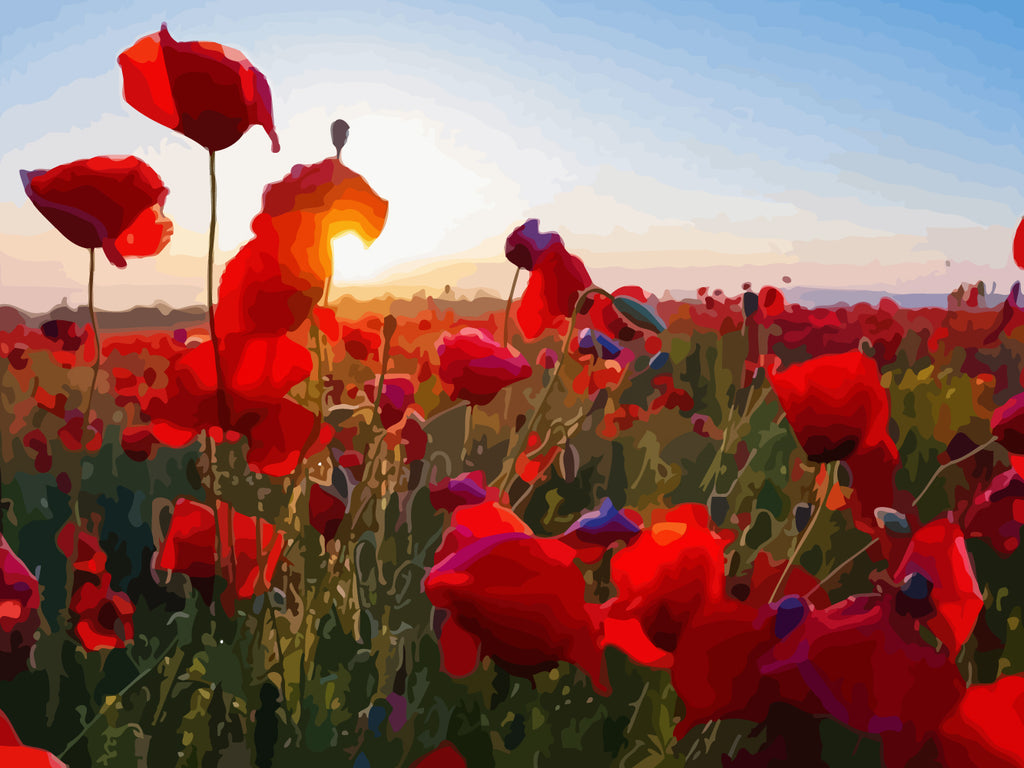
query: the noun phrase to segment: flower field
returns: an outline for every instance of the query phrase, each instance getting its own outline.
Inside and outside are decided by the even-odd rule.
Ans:
[[[1024,638],[1020,532],[1024,517],[1024,305],[1018,284],[998,302],[971,285],[950,295],[946,308],[908,309],[893,303],[806,309],[772,286],[700,290],[698,300],[658,299],[649,286],[597,286],[569,241],[530,219],[507,234],[508,302],[454,302],[441,296],[366,305],[334,297],[333,238],[352,233],[369,248],[387,225],[388,203],[340,159],[349,127],[337,120],[330,131],[338,153],[267,185],[248,240],[215,277],[216,157],[255,124],[277,150],[269,83],[242,54],[219,44],[175,41],[165,27],[121,53],[125,100],[142,114],[190,138],[210,154],[211,220],[207,320],[133,332],[103,330],[92,301],[97,251],[118,267],[162,251],[173,234],[158,170],[132,157],[98,157],[22,174],[28,199],[66,237],[89,255],[89,323],[52,318],[0,327],[3,501],[0,516],[0,756],[2,765],[471,767],[585,764],[648,768],[666,765],[943,766],[1024,765]]]

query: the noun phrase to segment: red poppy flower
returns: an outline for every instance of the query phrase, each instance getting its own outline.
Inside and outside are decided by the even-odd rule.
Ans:
[[[883,555],[892,562],[898,560],[906,543],[905,538],[894,537],[884,529],[880,529],[873,512],[880,507],[906,509],[906,517],[911,528],[917,527],[917,517],[910,504],[904,504],[897,494],[895,476],[900,467],[898,450],[893,440],[887,434],[880,442],[873,445],[862,445],[857,451],[846,458],[846,463],[850,471],[852,486],[852,492],[847,505],[854,523],[859,530],[880,537]]]
[[[685,706],[685,715],[675,728],[675,736],[681,739],[694,725],[712,720],[730,718],[764,721],[771,703],[785,701],[816,713],[817,708],[803,681],[793,673],[780,673],[770,677],[762,674],[757,661],[804,618],[807,606],[794,597],[758,608],[742,602],[727,600],[709,604],[698,613],[678,638],[671,672],[673,687]]]
[[[674,650],[679,635],[691,618],[707,603],[720,600],[724,593],[724,548],[730,541],[710,530],[707,509],[701,504],[683,504],[669,510],[655,511],[653,524],[642,532],[629,546],[616,553],[611,559],[611,580],[619,593],[609,607],[609,617],[637,621],[646,637],[657,647],[668,652]]]
[[[991,427],[993,434],[1008,451],[1015,454],[1024,454],[1024,394],[1017,394],[993,411],[991,418]]]
[[[452,512],[460,507],[482,504],[488,496],[486,477],[482,470],[464,473],[452,478],[446,478],[438,483],[431,483],[429,487],[430,501],[435,510]]]
[[[234,257],[228,261],[220,280],[215,315],[218,333],[225,335],[240,333],[265,334],[281,334],[297,330],[309,317],[314,305],[322,296],[324,286],[287,268],[287,257],[282,258],[282,251],[288,248],[273,231],[256,236],[242,247]]]
[[[126,594],[110,590],[110,574],[102,573],[97,584],[90,580],[83,581],[73,592],[68,608],[74,617],[74,632],[85,649],[89,651],[118,648],[123,648],[134,639],[133,620],[134,606]]]
[[[358,237],[366,247],[372,244],[381,233],[387,218],[388,202],[375,193],[363,177],[353,171],[333,157],[314,164],[294,166],[287,177],[265,187],[262,212],[252,221],[253,232],[259,237],[267,235],[271,229],[287,248],[281,251],[282,269],[308,280],[322,289],[328,276],[333,275],[333,240],[341,235],[352,234]]]
[[[66,413],[66,422],[58,431],[58,436],[65,447],[70,451],[78,451],[83,449],[83,439],[84,419],[80,411],[76,409]],[[85,450],[92,452],[98,451],[102,446],[103,422],[98,418],[94,418],[90,424],[85,435]]]
[[[154,434],[164,444],[180,447],[191,441],[202,429],[234,430],[248,439],[247,460],[252,470],[276,476],[285,476],[293,472],[301,458],[319,452],[327,443],[333,433],[332,427],[321,423],[318,414],[285,397],[291,388],[309,376],[313,365],[308,350],[284,337],[237,334],[221,340],[221,359],[225,377],[223,396],[226,403],[226,414],[220,414],[212,342],[208,341],[182,353],[171,362],[167,389],[148,391],[143,409],[152,421]]]
[[[31,650],[35,642],[35,632],[40,626],[38,611],[40,603],[39,584],[26,565],[14,552],[4,538],[0,535],[0,679],[10,680],[26,667]]]
[[[1024,741],[1020,738],[1024,728],[1024,675],[1006,675],[989,684],[976,684],[967,689],[957,705],[941,723],[937,737],[944,765],[953,767],[972,765],[996,768],[1019,768],[1024,765]]]
[[[378,360],[382,340],[380,334],[359,326],[343,326],[342,337],[347,355],[359,361]]]
[[[955,655],[973,632],[984,601],[965,545],[963,533],[956,523],[940,518],[929,523],[914,533],[903,560],[894,574],[898,582],[910,578],[912,574],[921,574],[931,585],[929,599],[935,612],[934,616],[925,619],[925,624]]]
[[[212,152],[233,146],[252,125],[261,125],[270,137],[274,153],[280,149],[274,126],[270,89],[266,78],[237,50],[217,43],[196,41],[184,42],[174,41],[164,23],[159,32],[140,39],[117,57],[124,79],[124,96],[128,104],[149,118],[190,138]]]
[[[347,509],[347,499],[338,494],[333,487],[326,487],[314,483],[310,489],[309,498],[309,518],[311,526],[327,539],[333,538],[344,519]],[[335,468],[333,472],[340,472],[340,468]]]
[[[46,750],[24,746],[6,715],[0,710],[0,764],[25,768],[67,768],[67,765]]]
[[[889,399],[887,390],[881,385],[877,364],[858,350],[840,354],[821,355],[806,362],[792,365],[780,372],[770,375],[770,381],[798,441],[811,461],[824,462],[845,459],[857,450],[881,443],[886,437],[889,418]]]
[[[535,538],[525,532],[489,536],[467,544],[435,566],[424,581],[424,592],[434,605],[449,612],[441,628],[440,639],[444,669],[455,678],[472,673],[480,654],[490,656],[510,673],[526,676],[555,668],[561,659],[581,667],[590,677],[597,692],[608,693],[607,673],[599,644],[600,606],[585,604],[586,583],[580,571],[572,564],[572,550],[554,539]]]
[[[758,662],[764,675],[776,677],[796,670],[814,697],[813,706],[801,705],[810,714],[826,713],[846,726],[870,734],[896,733],[921,745],[963,693],[965,683],[948,653],[940,652],[924,642],[916,631],[914,618],[897,612],[892,595],[856,596],[823,610],[813,611]]]
[[[45,434],[40,429],[35,429],[22,437],[22,441],[27,450],[35,454],[34,461],[34,467],[38,473],[48,473],[52,466],[52,456],[49,451],[49,442]]]
[[[592,281],[582,261],[567,251],[563,245],[557,243],[544,253],[531,272],[528,284],[520,300],[515,317],[526,340],[537,339],[546,329],[555,328],[562,319],[571,316],[582,292],[592,285]]]
[[[155,171],[137,157],[105,156],[72,162],[49,170],[21,171],[22,180],[29,199],[50,223],[75,245],[86,248],[101,248],[109,261],[117,267],[126,267],[125,257],[142,257],[157,254],[168,244],[174,227],[161,210],[168,191]]]
[[[127,456],[134,461],[141,462],[147,461],[152,455],[153,449],[160,442],[148,426],[134,426],[125,428],[122,432],[120,441],[122,449]]]
[[[472,405],[485,405],[507,386],[531,376],[532,369],[525,357],[513,348],[508,348],[496,342],[490,332],[474,328],[462,328],[456,334],[444,333],[436,344],[440,364],[437,374],[452,400],[465,399]]]
[[[413,763],[411,768],[467,768],[467,762],[455,746],[449,741],[444,741],[436,748]]]
[[[415,406],[415,399],[416,385],[409,375],[391,374],[384,377],[382,393],[379,406],[381,421],[385,429],[389,429],[402,421],[409,409]],[[364,384],[364,391],[371,401],[375,401],[377,383],[375,379]]]
[[[539,232],[539,221],[535,219],[529,219],[507,236],[505,247],[505,256],[514,266],[531,271],[546,256],[549,249],[558,246],[564,247],[564,243],[560,235],[554,232],[543,233]]]
[[[438,566],[450,555],[469,543],[490,536],[509,533],[522,533],[533,536],[533,530],[512,511],[492,499],[479,504],[459,506],[453,511],[449,526],[445,533],[441,544],[435,553],[434,562]]]
[[[105,573],[107,557],[97,537],[83,530],[78,530],[78,538],[77,557],[73,567],[77,571],[98,576]],[[75,525],[69,521],[60,531],[57,538],[58,547],[65,557],[71,558],[73,554]]]
[[[1005,557],[1015,551],[1020,546],[1021,527],[1024,523],[1024,479],[1012,468],[996,476],[988,487],[976,494],[971,504],[963,514],[963,527],[965,535],[970,538],[983,537],[999,555]]]
[[[220,563],[232,562],[234,577],[233,591],[240,598],[249,598],[266,590],[257,586],[259,562],[264,562],[263,583],[269,584],[282,554],[284,543],[283,534],[265,521],[259,521],[259,542],[257,535],[257,519],[235,511],[223,501],[219,502],[216,516],[210,507],[182,497],[175,504],[170,526],[158,553],[157,568],[184,573],[195,578],[211,578],[217,571],[215,520],[219,523]],[[233,535],[234,549],[230,548]]]

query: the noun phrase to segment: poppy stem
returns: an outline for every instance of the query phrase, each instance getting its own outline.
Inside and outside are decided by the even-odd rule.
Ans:
[[[587,297],[592,294],[597,293],[613,300],[613,295],[601,288],[592,286],[581,293],[574,307],[568,330],[565,336],[562,349],[557,362],[546,387],[542,392],[533,410],[533,414],[529,422],[519,434],[514,448],[506,457],[503,469],[496,481],[502,496],[506,494],[511,486],[514,475],[513,471],[515,459],[521,451],[526,440],[536,425],[554,385],[559,379],[559,374],[567,356],[579,314]]]
[[[381,354],[381,367],[377,382],[374,403],[374,412],[383,429],[382,418],[380,412],[380,404],[384,387],[384,380],[389,360],[391,342],[396,326],[393,316],[389,314],[385,319],[383,327],[384,335],[383,348]],[[391,318],[390,324],[387,318]]]
[[[118,700],[133,687],[159,666],[167,656],[178,644],[178,639],[174,638],[163,651],[156,656],[155,661],[124,686],[113,698]],[[70,741],[66,745],[57,757],[62,758],[91,728],[108,710],[109,705],[104,704],[93,718],[83,726],[82,730]]]
[[[216,393],[218,422],[222,429],[227,429],[228,415],[224,373],[220,356],[219,341],[216,331],[214,305],[214,260],[217,214],[217,191],[215,161],[215,150],[209,150],[210,202],[210,219],[208,243],[207,274],[207,291],[208,317],[216,378]],[[215,441],[209,432],[207,445],[210,468],[210,491],[215,520],[215,527],[219,530],[220,509],[218,504]],[[229,512],[227,523],[229,549],[227,578],[229,583],[233,583],[233,561],[234,543],[233,521]],[[220,563],[220,551],[215,556]]]
[[[503,345],[508,348],[508,340],[510,321],[510,312],[513,301],[518,278],[523,268],[517,267],[512,283],[508,299],[505,308],[503,330]]]
[[[463,464],[463,470],[466,469],[467,458],[471,452],[472,442],[471,444],[472,428],[473,406],[471,405],[465,410],[465,426],[461,460]]]
[[[830,571],[827,575],[820,579],[818,584],[804,595],[804,599],[809,599],[818,589],[823,589],[824,585],[840,573],[844,569],[858,558],[862,554],[866,552],[877,542],[873,537],[870,541],[845,560]]]
[[[992,437],[986,442],[978,446],[966,454],[939,466],[933,474],[926,485],[914,500],[912,506],[916,508],[939,475],[949,467],[956,465],[965,460],[988,448],[997,441],[997,437]]]
[[[83,454],[87,452],[88,437],[87,432],[90,426],[90,415],[101,363],[101,343],[95,309],[94,293],[96,260],[94,247],[89,247],[88,306],[96,353],[92,368],[92,378],[83,404],[82,427],[80,445]],[[74,526],[71,551],[67,576],[67,594],[70,607],[74,584],[74,571],[79,552],[79,538],[82,522],[80,507],[82,490],[84,479],[84,455],[79,463],[79,475],[75,501],[72,509]]]
[[[814,512],[795,548],[792,555],[788,559],[781,575],[772,592],[768,602],[770,603],[775,601],[779,593],[784,586],[790,571],[814,527],[815,523],[821,515],[821,511],[825,508],[837,475],[839,463],[825,464],[826,470],[826,480],[823,486],[823,490],[818,497]]]

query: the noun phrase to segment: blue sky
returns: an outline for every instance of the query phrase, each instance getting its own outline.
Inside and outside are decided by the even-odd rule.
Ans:
[[[45,221],[25,203],[16,172],[98,154],[135,153],[152,164],[172,189],[167,208],[181,233],[205,228],[203,150],[127,108],[121,97],[116,54],[166,21],[177,40],[210,39],[241,49],[270,80],[283,152],[271,156],[267,139],[255,130],[220,157],[223,221],[218,244],[228,253],[244,239],[264,184],[331,153],[326,126],[335,116],[349,119],[353,133],[344,159],[392,203],[389,225],[371,252],[349,265],[352,282],[372,278],[393,265],[433,263],[451,257],[485,259],[498,254],[503,236],[527,216],[536,216],[599,269],[629,262],[642,267],[784,264],[833,267],[835,279],[846,281],[875,262],[892,270],[871,272],[878,283],[924,279],[946,260],[1000,270],[1008,262],[1010,238],[1024,208],[1020,123],[1024,90],[1017,51],[1024,13],[1016,4],[892,3],[519,3],[420,3],[216,2],[167,5],[126,1],[65,4],[18,3],[0,39],[0,228],[3,277],[28,282],[29,244],[46,230]],[[180,272],[182,296],[192,289],[184,267],[168,266],[169,255],[135,276]],[[75,269],[66,269],[68,291],[82,282]],[[169,250],[192,251],[185,235]]]

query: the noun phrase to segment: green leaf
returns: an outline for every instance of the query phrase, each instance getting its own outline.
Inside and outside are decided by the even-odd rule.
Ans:
[[[631,298],[623,296],[613,297],[613,305],[625,318],[638,327],[660,334],[666,330],[666,326],[662,320],[643,304]]]

